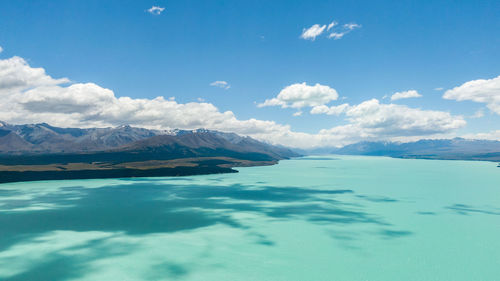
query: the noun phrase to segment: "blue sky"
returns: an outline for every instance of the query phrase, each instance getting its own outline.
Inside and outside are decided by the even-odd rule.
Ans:
[[[230,110],[238,120],[259,119],[290,126],[292,131],[315,134],[321,130],[352,123],[352,115],[309,114],[311,107],[285,108],[278,106],[256,107],[260,103],[277,96],[285,87],[298,83],[313,86],[318,83],[334,89],[339,97],[326,105],[333,106],[345,103],[355,106],[375,98],[382,104],[392,103],[418,109],[447,112],[453,116],[462,116],[467,125],[458,125],[442,133],[448,135],[464,135],[498,130],[499,114],[487,106],[493,102],[477,102],[478,97],[443,99],[443,93],[466,82],[481,79],[494,79],[500,75],[500,4],[496,1],[123,1],[3,1],[0,5],[0,60],[20,56],[32,68],[41,67],[53,78],[66,77],[74,83],[92,83],[113,91],[116,97],[153,99],[158,96],[174,97],[177,103],[199,102],[199,98],[224,112]],[[315,24],[327,25],[335,21],[337,26],[311,40],[301,38],[302,33]],[[391,101],[383,96],[415,89],[422,97]],[[337,40],[327,38],[334,30],[342,31],[342,25],[353,23],[360,25]],[[210,86],[213,81],[225,81],[231,86],[227,89]],[[154,5],[165,9],[158,16],[147,11]],[[496,90],[491,95],[494,104],[500,94]],[[485,117],[468,118],[481,110]],[[291,116],[298,111],[303,111],[302,116]],[[427,133],[419,136],[433,136]]]

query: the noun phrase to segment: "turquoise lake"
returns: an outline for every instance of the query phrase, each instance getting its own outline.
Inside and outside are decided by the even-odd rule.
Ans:
[[[495,162],[411,160],[376,157],[336,156],[311,157],[282,161],[277,166],[238,168],[239,173],[189,177],[29,182],[0,185],[0,280],[205,280],[342,280],[351,281],[430,280],[477,281],[500,280],[500,170]]]

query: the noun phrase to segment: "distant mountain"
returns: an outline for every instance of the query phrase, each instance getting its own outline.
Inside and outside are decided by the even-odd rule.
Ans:
[[[88,129],[72,128],[64,128],[54,127],[44,123],[37,124],[15,125],[8,124],[0,121],[0,130],[13,133],[24,141],[10,144],[12,145],[4,145],[8,140],[0,132],[0,153],[20,154],[25,153],[58,153],[79,152],[100,151],[118,147],[140,140],[161,134],[165,134],[170,132],[123,126],[112,128],[92,128]]]
[[[26,141],[21,137],[14,132],[7,130],[1,129],[0,127],[0,151],[4,152],[19,151],[28,151],[32,149],[34,145]]]
[[[248,137],[240,136],[236,134],[201,129],[192,131],[184,130],[163,131],[123,126],[112,128],[93,128],[87,129],[54,127],[47,124],[10,125],[2,122],[0,128],[0,164],[9,165],[44,165],[56,163],[74,163],[107,162],[114,163],[208,157],[227,157],[241,160],[256,161],[275,161],[299,155],[288,149],[264,143]]]
[[[335,154],[358,155],[387,156],[401,158],[414,158],[437,159],[462,160],[477,160],[500,161],[500,141],[484,140],[472,140],[460,138],[453,139],[421,140],[414,142],[403,143],[393,142],[361,142],[345,146],[341,148],[330,151]]]
[[[254,161],[270,161],[284,159],[291,157],[298,156],[298,154],[288,149],[270,145],[253,139],[249,137],[235,137],[238,135],[205,130],[198,130],[194,131],[183,131],[176,135],[160,135],[132,143],[113,151],[125,153],[128,152],[140,153],[142,155],[156,155],[156,157],[170,157],[175,155],[179,158],[192,157],[211,157],[222,156],[231,157],[239,159],[246,159]]]

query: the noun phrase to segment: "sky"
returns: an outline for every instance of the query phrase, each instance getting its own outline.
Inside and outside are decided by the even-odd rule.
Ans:
[[[364,140],[410,141],[425,138],[445,138],[456,137],[500,139],[500,3],[496,1],[169,1],[92,1],[21,1],[0,2],[0,120],[14,124],[43,122],[62,127],[102,127],[124,125],[161,129],[186,129],[205,128],[238,133],[273,143],[302,148],[343,145]]]

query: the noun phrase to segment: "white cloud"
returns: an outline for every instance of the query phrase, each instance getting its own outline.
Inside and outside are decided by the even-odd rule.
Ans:
[[[349,24],[344,24],[343,27],[348,30],[353,30],[357,28],[360,28],[361,26],[361,25],[354,23],[347,23]]]
[[[436,91],[441,91],[445,88],[441,87],[438,87],[433,89]]]
[[[484,111],[483,109],[479,109],[479,110],[475,112],[471,117],[470,115],[470,118],[474,118],[475,119],[484,117]]]
[[[355,29],[360,28],[361,28],[361,25],[354,23],[350,23],[342,25],[342,27],[337,28],[330,33],[327,37],[330,39],[332,39],[337,40],[342,38],[348,33]]]
[[[326,27],[326,25],[313,24],[310,28],[306,29],[304,28],[302,33],[300,37],[303,39],[307,40],[311,40],[314,41],[317,36],[321,35],[324,31]]]
[[[15,56],[11,58],[0,60],[0,98],[5,94],[24,90],[40,86],[51,86],[69,82],[68,78],[54,79],[46,74],[44,68],[34,68],[28,65],[26,61],[22,58]]]
[[[342,105],[335,106],[331,106],[329,107],[325,105],[321,105],[313,107],[310,112],[312,114],[319,114],[336,115],[340,115],[345,112],[350,108],[349,104],[340,104]]]
[[[329,39],[333,38],[335,40],[341,39],[345,34],[346,33],[342,33],[332,32],[334,33],[330,33],[328,36],[328,38],[331,38]]]
[[[300,37],[303,39],[314,41],[317,37],[324,33],[326,28],[326,32],[331,32],[327,36],[327,38],[337,40],[343,38],[343,36],[355,29],[361,28],[361,25],[354,23],[349,23],[339,26],[337,21],[332,21],[330,24],[326,25],[315,24],[308,29],[304,29]]]
[[[228,82],[224,81],[215,81],[211,83],[210,82],[210,86],[213,86],[221,88],[226,89],[226,90],[230,88],[230,84],[229,86]]]
[[[402,99],[412,98],[416,98],[423,97],[415,90],[409,90],[407,91],[397,92],[392,95],[391,97],[391,101]]]
[[[231,111],[221,111],[211,103],[201,102],[179,103],[173,98],[157,97],[153,99],[124,97],[117,97],[113,91],[92,83],[75,83],[64,85],[70,81],[66,78],[55,79],[46,74],[44,68],[32,68],[22,58],[15,57],[0,61],[0,120],[16,124],[46,122],[55,126],[68,127],[103,127],[127,124],[140,127],[160,129],[187,129],[204,128],[247,135],[272,143],[305,148],[324,146],[337,146],[365,139],[383,139],[402,138],[447,133],[466,124],[460,116],[453,116],[446,112],[421,110],[399,105],[379,104],[378,100],[371,100],[355,106],[343,105],[328,108],[325,104],[338,98],[336,91],[330,87],[321,85],[309,86],[304,83],[291,85],[282,90],[283,95],[278,95],[279,106],[301,108],[306,106],[325,114],[345,114],[347,124],[320,131],[315,134],[292,131],[290,126],[271,121],[254,119],[241,120]]]
[[[76,83],[66,87],[55,85],[41,86],[25,91],[11,92],[5,102],[0,104],[0,120],[15,123],[31,123],[46,122],[56,126],[69,127],[103,127],[127,124],[143,127],[162,129],[171,129],[176,128],[185,129],[206,128],[218,130],[235,132],[246,135],[267,135],[276,132],[285,132],[290,133],[289,127],[272,122],[253,119],[239,121],[231,111],[220,112],[213,104],[201,102],[179,103],[172,99],[167,99],[161,96],[153,99],[136,99],[128,97],[116,97],[113,91],[99,86],[93,83]]]
[[[298,111],[294,113],[293,116],[298,117],[296,116],[300,116],[304,113],[302,111]]]
[[[160,15],[165,9],[164,7],[154,6],[151,7],[151,8],[147,10],[150,13],[156,15]]]
[[[500,115],[500,76],[490,79],[484,79],[472,80],[452,89],[448,90],[444,93],[443,98],[452,100],[463,101],[470,100],[479,103],[483,103],[493,112]]]
[[[1,45],[0,47],[0,53],[4,52],[3,51],[3,49]]]
[[[157,97],[153,99],[139,99],[128,97],[117,97],[113,91],[92,83],[74,83],[68,86],[63,85],[69,82],[67,78],[55,79],[46,74],[44,68],[31,68],[24,59],[17,57],[8,59],[0,60],[0,97],[2,101],[0,105],[0,120],[16,124],[46,122],[55,126],[70,127],[103,127],[127,124],[148,128],[165,129],[186,129],[205,128],[247,135],[273,143],[287,144],[291,146],[308,146],[318,144],[318,138],[311,134],[292,132],[289,125],[282,125],[272,121],[258,120],[253,118],[246,120],[238,120],[232,111],[222,112],[212,104],[203,102],[178,103],[174,98]]]
[[[331,22],[329,25],[328,24],[327,31],[328,31],[338,24],[336,21]]]
[[[276,98],[268,99],[264,103],[258,104],[258,107],[273,106],[280,106],[283,108],[289,108],[287,107],[295,108],[312,107],[326,104],[338,98],[338,95],[336,90],[328,86],[317,84],[311,87],[304,82],[290,85],[281,90]]]
[[[460,137],[467,139],[472,139],[491,140],[496,140],[500,141],[500,130],[495,130],[486,133],[482,133],[468,134],[463,135]]]
[[[342,105],[335,108],[340,112],[345,114],[350,124],[323,131],[329,133],[337,133],[347,128],[352,129],[354,134],[358,133],[366,138],[384,138],[412,136],[422,136],[446,133],[462,127],[466,125],[466,121],[460,116],[453,116],[448,112],[428,110],[423,110],[416,108],[411,108],[403,105],[389,104],[382,104],[376,99],[372,99],[355,106],[348,106]],[[328,114],[329,110],[324,113]],[[340,114],[336,112],[333,114]]]

